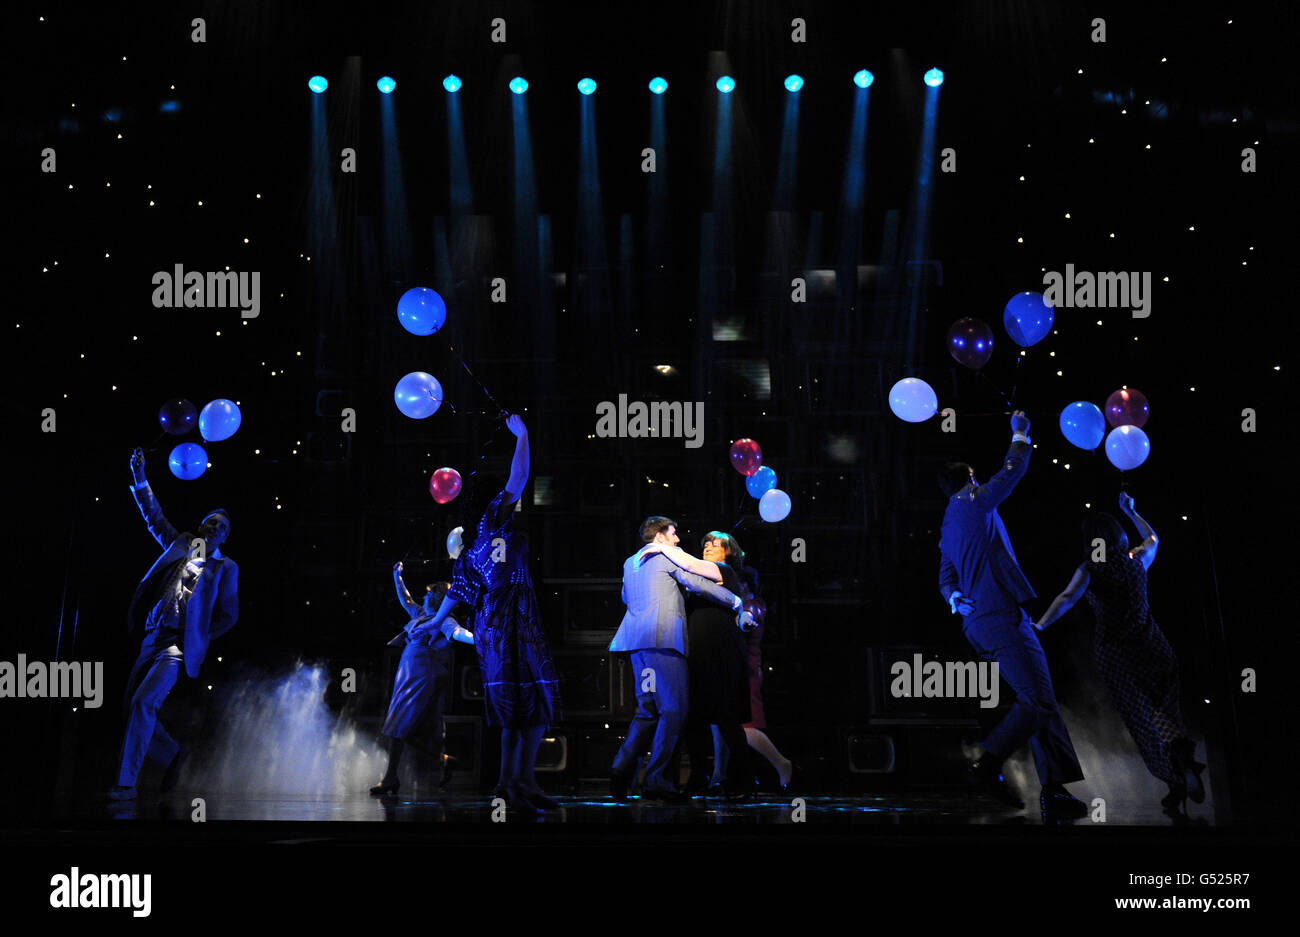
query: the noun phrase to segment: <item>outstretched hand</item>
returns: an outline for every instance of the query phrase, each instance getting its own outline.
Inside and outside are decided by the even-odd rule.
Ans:
[[[143,449],[138,446],[133,449],[130,460],[130,467],[132,475],[138,482],[144,479],[145,475],[145,455]]]
[[[1134,499],[1125,492],[1121,491],[1119,495],[1119,506],[1122,511],[1127,514],[1134,510]]]
[[[1018,433],[1027,434],[1030,426],[1030,422],[1025,412],[1021,410],[1013,411],[1011,418],[1011,426],[1013,433]]]
[[[506,420],[507,429],[518,438],[527,433],[526,427],[521,417],[517,414],[510,414]]]

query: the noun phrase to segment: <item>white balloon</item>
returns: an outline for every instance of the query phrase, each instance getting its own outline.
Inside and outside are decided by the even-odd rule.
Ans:
[[[463,527],[458,526],[449,533],[446,540],[446,547],[451,559],[456,559],[463,549]]]
[[[923,422],[935,414],[938,408],[937,396],[928,383],[918,378],[904,378],[894,384],[889,393],[889,405],[894,414],[905,421],[916,423]]]
[[[787,493],[774,487],[763,493],[759,501],[759,513],[763,520],[770,523],[779,522],[787,517],[791,509],[791,501]]]

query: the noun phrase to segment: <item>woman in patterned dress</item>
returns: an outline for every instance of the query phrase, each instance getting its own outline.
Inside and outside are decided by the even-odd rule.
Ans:
[[[1155,557],[1159,540],[1150,525],[1135,512],[1131,496],[1120,493],[1120,506],[1145,539],[1132,551],[1120,521],[1108,514],[1093,511],[1083,522],[1086,561],[1079,565],[1066,589],[1058,595],[1034,627],[1041,631],[1054,622],[1086,594],[1096,620],[1094,651],[1098,669],[1150,772],[1171,787],[1162,804],[1172,811],[1189,797],[1198,804],[1204,801],[1204,788],[1200,775],[1206,765],[1195,761],[1195,742],[1187,736],[1181,717],[1177,660],[1165,636],[1151,617],[1147,593],[1147,571]]]
[[[511,529],[512,508],[526,485],[530,468],[528,430],[519,415],[509,415],[506,426],[517,438],[509,479],[505,484],[483,472],[470,478],[462,550],[453,567],[452,587],[426,628],[436,631],[459,601],[474,607],[474,642],[483,675],[487,723],[501,728],[501,770],[495,794],[504,798],[512,809],[528,814],[559,805],[539,787],[534,773],[537,751],[546,729],[561,716],[558,680],[540,620],[538,604],[528,566],[528,545],[524,535]]]

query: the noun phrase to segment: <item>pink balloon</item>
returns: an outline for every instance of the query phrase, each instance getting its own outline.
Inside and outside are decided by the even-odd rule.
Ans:
[[[462,489],[462,478],[454,468],[444,467],[435,471],[431,477],[429,488],[430,493],[436,502],[440,504],[445,504],[455,499]]]
[[[757,442],[748,438],[743,438],[734,442],[730,449],[730,460],[733,467],[741,474],[745,476],[753,476],[762,465],[762,450]]]
[[[1149,406],[1147,398],[1138,390],[1130,388],[1123,388],[1112,393],[1107,399],[1104,409],[1107,421],[1114,427],[1129,425],[1143,427],[1149,417]]]

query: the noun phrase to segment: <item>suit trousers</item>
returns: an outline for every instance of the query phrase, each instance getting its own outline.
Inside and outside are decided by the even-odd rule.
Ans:
[[[996,758],[1004,759],[1028,740],[1041,784],[1067,783],[1084,778],[1056,700],[1045,654],[1026,613],[1018,607],[1001,610],[964,619],[963,630],[967,640],[982,658],[997,662],[1000,675],[1015,690],[1016,700],[1010,711],[989,733],[981,746]]]
[[[158,710],[184,670],[183,654],[175,643],[162,644],[169,638],[155,630],[145,639],[128,683],[127,728],[120,757],[118,786],[134,787],[146,756],[162,767],[168,766],[179,751],[179,746],[158,719]]]
[[[675,790],[676,786],[667,775],[667,770],[677,745],[688,711],[688,673],[686,657],[675,650],[651,648],[631,652],[633,676],[637,686],[638,711],[629,726],[626,740],[619,750],[612,767],[612,774],[631,776],[638,758],[653,736],[652,751],[646,772],[645,790]],[[652,670],[653,680],[645,673]]]

